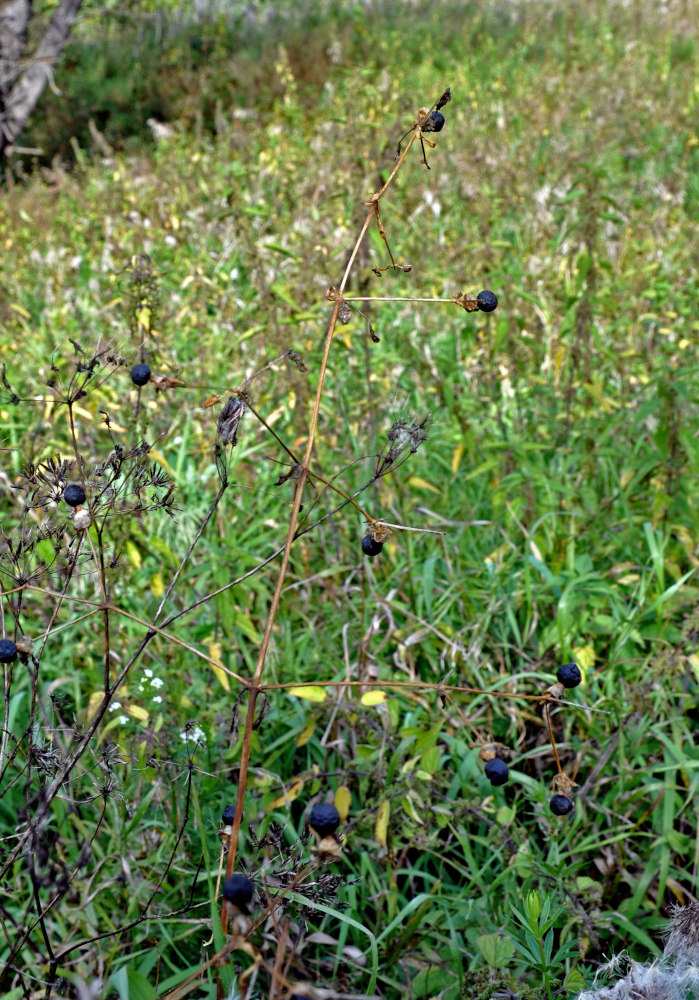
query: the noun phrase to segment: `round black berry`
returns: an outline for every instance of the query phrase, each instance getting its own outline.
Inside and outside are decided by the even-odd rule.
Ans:
[[[66,487],[63,494],[64,501],[70,506],[74,508],[85,504],[86,498],[85,492],[82,486],[78,484],[71,484]]]
[[[383,542],[377,542],[369,533],[362,538],[361,546],[363,553],[368,557],[373,558],[379,554],[382,550],[383,546]]]
[[[0,663],[10,663],[17,659],[18,651],[16,644],[11,639],[4,638],[0,640]]]
[[[134,366],[131,371],[131,380],[138,386],[143,386],[149,382],[151,375],[151,369],[147,364],[142,363]]]
[[[565,796],[561,795],[554,795],[550,801],[550,807],[552,812],[556,815],[561,816],[566,815],[571,812],[574,806],[573,802]]]
[[[490,782],[494,786],[504,785],[507,781],[509,776],[509,770],[507,764],[498,757],[488,760],[485,766],[485,773]]]
[[[297,993],[293,993],[290,998],[290,1000],[311,1000],[311,998],[306,994]]]
[[[488,312],[494,311],[498,305],[498,300],[496,295],[492,291],[484,290],[478,293],[477,298],[478,307],[481,311]]]
[[[232,824],[235,814],[235,806],[231,805],[227,805],[223,810],[221,817],[223,824]]]
[[[440,132],[444,126],[445,122],[445,118],[440,111],[435,110],[430,114],[426,126],[422,129],[426,131]]]
[[[573,688],[577,686],[581,683],[582,677],[581,672],[576,663],[572,662],[563,665],[557,669],[557,680],[566,688]]]
[[[330,803],[320,803],[312,808],[309,819],[309,824],[322,839],[333,834],[339,825],[340,821],[340,814],[334,804]]]
[[[247,906],[253,898],[254,892],[254,886],[251,880],[241,873],[235,873],[225,880],[223,887],[223,894],[225,899],[238,907],[238,909],[244,913],[248,913]]]

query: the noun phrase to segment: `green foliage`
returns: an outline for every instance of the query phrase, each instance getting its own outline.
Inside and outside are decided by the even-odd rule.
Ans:
[[[366,485],[394,422],[433,413],[429,440],[392,475],[373,482],[357,499],[373,517],[444,534],[396,530],[373,562],[360,555],[365,520],[348,506],[296,540],[263,681],[314,689],[268,690],[258,707],[240,850],[241,867],[277,892],[310,858],[304,814],[311,798],[350,794],[344,855],[294,890],[285,914],[308,933],[289,975],[355,994],[484,998],[511,989],[520,998],[576,990],[611,950],[658,955],[659,927],[670,903],[697,895],[693,858],[699,758],[694,743],[699,665],[697,598],[697,226],[696,47],[679,12],[601,4],[444,4],[280,6],[280,16],[243,24],[239,7],[196,23],[180,15],[83,22],[60,70],[61,97],[49,94],[28,143],[73,150],[76,163],[10,178],[0,201],[0,352],[7,380],[0,397],[3,531],[37,541],[15,563],[1,550],[6,635],[17,625],[41,647],[41,671],[28,660],[5,677],[8,768],[0,801],[0,823],[10,846],[95,714],[106,684],[133,657],[179,568],[154,637],[126,677],[36,840],[34,878],[22,855],[4,875],[3,991],[28,997],[33,975],[66,993],[102,976],[106,996],[154,996],[183,983],[223,942],[218,915],[220,810],[234,800],[247,703],[233,674],[251,677],[271,599],[293,491],[289,457],[248,410],[226,460],[230,485],[214,509],[221,482],[214,449],[220,398],[272,362],[252,384],[252,405],[290,449],[302,449],[318,367],[327,286],[339,282],[366,198],[391,171],[397,136],[447,83],[455,93],[427,173],[416,155],[401,173],[382,218],[393,250],[413,270],[376,278],[370,270],[388,263],[380,236],[363,246],[352,294],[431,297],[493,288],[502,304],[491,316],[426,304],[391,302],[364,305],[334,337],[314,469],[349,495]],[[65,505],[51,500],[27,512],[20,471],[54,456],[75,460],[70,415],[93,495],[108,486],[103,516],[84,538],[68,598],[60,599],[77,542]],[[560,663],[575,659],[585,678],[551,719],[562,766],[577,782],[574,814],[560,821],[547,810],[555,762],[537,701]],[[484,777],[477,747],[487,738],[512,747],[509,785],[494,790]],[[342,502],[317,480],[304,496],[304,529]],[[135,388],[128,371],[143,359],[171,386]],[[103,599],[94,557],[101,543],[112,618],[105,656]],[[152,451],[96,473],[118,447],[134,450],[145,437]],[[144,122],[150,116],[173,123],[174,134],[153,144]],[[84,127],[91,117],[115,150],[93,148]],[[197,996],[215,996],[216,969],[205,971]],[[8,594],[38,574],[18,608]],[[385,699],[367,704],[370,681],[385,685]],[[37,923],[37,899],[56,965]],[[302,354],[307,374],[290,362],[289,349]],[[99,353],[94,373],[79,369]]]

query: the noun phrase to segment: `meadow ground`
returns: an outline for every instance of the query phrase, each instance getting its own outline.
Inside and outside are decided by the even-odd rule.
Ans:
[[[698,277],[699,169],[696,8],[690,3],[435,3],[318,6],[224,14],[198,23],[127,18],[106,29],[87,18],[66,55],[58,95],[49,94],[27,140],[71,153],[8,174],[0,194],[0,471],[2,632],[19,650],[5,662],[0,795],[0,995],[7,997],[198,997],[233,996],[533,998],[576,995],[611,953],[657,957],[668,910],[697,896],[699,597]],[[309,470],[286,574],[277,585],[317,389],[333,300],[374,193],[389,179],[399,138],[449,85],[452,95],[425,169],[417,141],[381,200],[381,219],[397,268],[373,223],[353,264],[324,379]],[[254,881],[253,929],[225,965],[206,964],[226,945],[218,913],[229,838],[221,810],[235,803],[242,777],[243,825],[233,824],[237,869]],[[342,852],[313,863],[309,808],[333,801],[341,815]],[[397,526],[375,558],[363,556],[360,542],[374,519]],[[577,662],[583,683],[542,701],[563,663]],[[491,743],[510,769],[506,784],[490,785],[481,751]],[[468,311],[459,303],[449,300],[485,289],[498,295],[497,311]],[[258,657],[276,588],[281,592],[264,663]],[[553,816],[549,799],[558,791],[575,803],[570,815]],[[75,510],[63,498],[67,482],[86,489]],[[151,380],[135,385],[133,365],[148,364]],[[147,117],[173,126],[156,142]],[[273,921],[264,911],[281,891]],[[227,930],[245,931],[234,913]]]

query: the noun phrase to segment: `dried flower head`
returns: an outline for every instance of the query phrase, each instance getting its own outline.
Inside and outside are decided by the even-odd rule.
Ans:
[[[396,421],[389,430],[387,437],[387,443],[378,459],[374,474],[376,479],[390,472],[407,457],[406,450],[411,454],[415,453],[428,436],[427,428],[431,419],[431,413],[427,415],[421,422],[412,421],[409,425],[406,421]]]
[[[218,418],[217,427],[217,434],[222,444],[235,446],[237,442],[237,435],[240,423],[247,408],[247,397],[244,392],[239,395],[229,397],[224,404]]]

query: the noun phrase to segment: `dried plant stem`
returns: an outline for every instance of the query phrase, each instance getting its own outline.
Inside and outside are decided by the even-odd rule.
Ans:
[[[405,159],[414,141],[413,136],[380,191],[374,194],[368,204],[370,208],[358,235],[341,281],[326,334],[302,468],[297,481],[284,550],[273,597],[270,606],[253,678],[248,685],[249,693],[248,707],[242,743],[235,812],[231,830],[226,870],[227,876],[231,874],[235,865],[246,790],[256,703],[265,662],[283,587],[290,556],[291,547],[295,539],[304,486],[306,482],[315,440],[328,360],[344,292],[353,266],[363,240],[371,223],[376,217],[375,205],[385,192]],[[227,913],[224,906],[222,910],[222,926],[225,934],[227,926]]]

